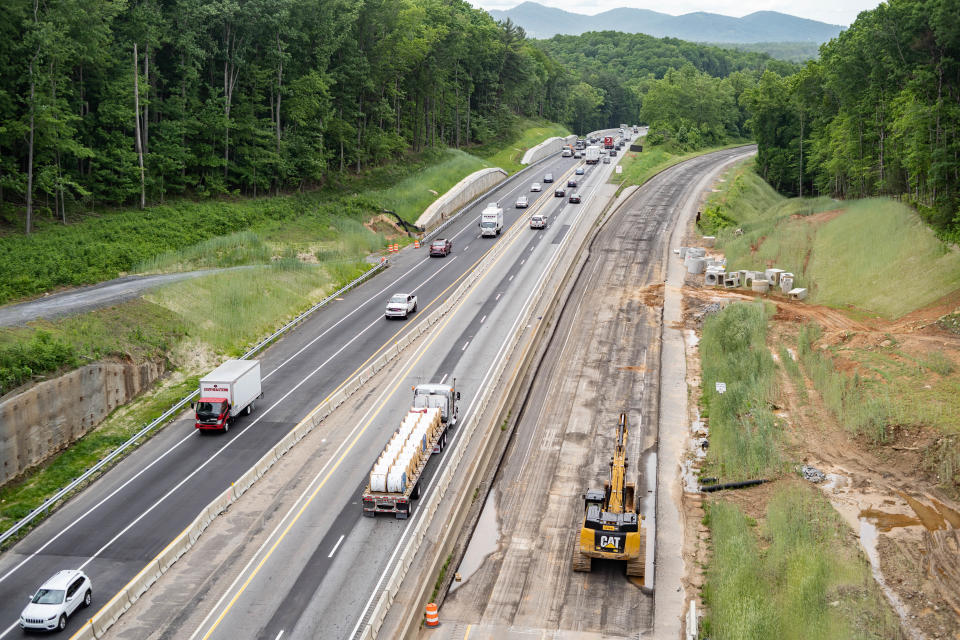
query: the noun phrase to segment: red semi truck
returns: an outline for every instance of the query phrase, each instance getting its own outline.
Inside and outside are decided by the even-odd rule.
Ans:
[[[202,430],[221,430],[226,432],[236,416],[243,412],[249,415],[254,407],[254,401],[262,395],[260,369],[260,363],[256,360],[229,360],[199,381],[199,399],[190,405],[195,411],[195,428]]]
[[[603,141],[604,149],[612,149],[614,146],[614,136],[604,136]]]

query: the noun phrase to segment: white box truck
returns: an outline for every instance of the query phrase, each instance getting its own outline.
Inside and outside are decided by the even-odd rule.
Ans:
[[[481,213],[481,217],[479,225],[481,232],[481,236],[488,237],[499,235],[503,227],[503,210],[498,203],[489,203]]]
[[[599,146],[595,145],[591,145],[586,148],[585,153],[585,160],[586,164],[597,164],[600,160],[601,151]]]
[[[406,519],[410,516],[412,500],[420,498],[419,480],[432,454],[441,452],[446,443],[448,430],[457,423],[459,394],[454,386],[439,384],[421,384],[414,388],[413,406],[408,410],[369,473],[369,481],[362,494],[362,514],[367,517],[374,517],[378,513],[391,513],[398,519]]]
[[[259,360],[229,360],[201,379],[199,385],[199,399],[190,405],[195,411],[195,428],[203,430],[221,430],[226,432],[235,418],[243,412],[248,416],[254,408],[254,401],[262,396],[260,365]]]

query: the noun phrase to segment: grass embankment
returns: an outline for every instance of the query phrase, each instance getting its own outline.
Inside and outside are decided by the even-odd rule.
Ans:
[[[551,137],[564,137],[570,135],[570,131],[561,125],[554,123],[527,120],[520,134],[511,141],[505,144],[501,143],[475,148],[472,152],[483,158],[492,166],[500,167],[511,174],[523,168],[520,163],[526,151]]]
[[[642,185],[658,173],[670,167],[695,157],[716,151],[748,144],[747,140],[723,146],[714,147],[693,151],[678,151],[664,145],[644,145],[644,152],[630,152],[625,149],[623,159],[619,162],[624,171],[620,174],[612,173],[609,182],[619,185],[618,194],[627,186]]]
[[[796,285],[809,288],[811,302],[838,307],[852,306],[885,318],[896,318],[932,303],[960,286],[960,251],[941,242],[911,208],[892,200],[880,198],[843,202],[822,198],[786,199],[778,194],[745,164],[730,172],[725,187],[709,199],[700,225],[704,233],[717,235],[717,245],[726,255],[729,269],[763,269],[774,265],[797,275]]]
[[[175,373],[156,391],[118,410],[93,431],[64,452],[0,491],[0,530],[4,530],[196,386],[197,376],[224,358],[238,355],[290,318],[370,267],[363,258],[384,248],[393,229],[369,221],[387,207],[414,221],[422,208],[468,174],[492,162],[457,150],[430,150],[403,163],[377,168],[321,192],[256,199],[174,203],[141,211],[111,212],[66,226],[43,225],[35,235],[0,237],[0,272],[11,275],[0,283],[0,302],[61,286],[101,281],[126,272],[154,273],[243,266],[248,267],[177,283],[152,291],[145,299],[50,322],[37,321],[24,328],[0,328],[0,395],[26,382],[87,362],[111,357],[134,362],[166,357]],[[559,128],[525,120],[515,140],[479,149],[494,158],[515,156],[517,148],[536,143]]]
[[[880,316],[878,337],[865,341],[832,340],[823,344],[821,327],[812,325],[800,329],[797,350],[803,369],[838,422],[853,435],[866,437],[872,444],[888,444],[898,435],[915,435],[933,427],[936,437],[922,438],[920,470],[938,478],[940,486],[952,495],[960,495],[960,412],[956,412],[956,399],[960,394],[960,373],[948,350],[938,351],[933,345],[884,332],[885,319],[897,318],[930,304],[960,288],[960,252],[939,241],[915,212],[895,201],[876,198],[842,203],[826,198],[784,199],[747,166],[739,166],[730,171],[721,190],[710,198],[701,221],[702,231],[715,234],[731,269],[759,269],[774,265],[799,274],[799,286],[808,286],[812,293],[809,301],[842,308],[858,316]],[[940,317],[939,327],[953,332],[957,312]],[[798,371],[791,374],[804,394]],[[797,365],[781,355],[781,361]],[[742,237],[732,230],[742,228]]]
[[[707,565],[703,597],[708,609],[701,636],[718,639],[817,638],[898,638],[898,622],[872,578],[870,567],[852,539],[848,527],[817,490],[786,474],[794,461],[787,460],[781,422],[771,411],[778,397],[777,368],[767,347],[767,324],[771,315],[762,303],[736,303],[707,318],[699,346],[702,363],[702,413],[709,419],[710,445],[702,474],[719,476],[721,482],[763,477],[776,480],[772,496],[767,485],[732,495],[712,494],[705,498],[706,523],[710,530],[711,556]],[[727,391],[720,395],[713,386],[718,381],[727,383]],[[786,364],[787,375],[796,375],[790,366]]]

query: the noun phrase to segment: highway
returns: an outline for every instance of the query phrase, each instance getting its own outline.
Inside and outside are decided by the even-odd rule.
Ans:
[[[382,516],[372,519],[362,517],[358,500],[373,462],[409,406],[411,385],[428,380],[455,381],[462,395],[461,420],[444,452],[459,444],[458,436],[474,416],[473,405],[524,310],[533,291],[570,228],[591,206],[598,186],[606,182],[613,164],[587,168],[580,190],[584,200],[579,206],[553,196],[551,187],[535,212],[548,214],[549,222],[546,230],[521,229],[494,265],[485,273],[458,308],[435,327],[388,383],[369,395],[368,409],[357,414],[354,430],[342,436],[343,446],[331,455],[304,494],[305,510],[299,502],[206,616],[191,637],[202,638],[348,638],[355,634],[360,617],[391,559],[417,518],[416,506],[411,520],[401,521]],[[430,462],[422,482],[424,500],[447,457],[443,453]],[[572,165],[553,172],[558,182],[572,172]],[[186,637],[187,628],[173,634]]]
[[[593,239],[589,255],[561,315],[480,519],[493,525],[473,537],[457,570],[463,577],[442,603],[441,618],[446,624],[430,637],[440,640],[521,638],[564,633],[623,640],[654,636],[654,595],[641,590],[637,580],[625,577],[623,562],[593,560],[593,573],[573,573],[570,556],[578,543],[584,511],[583,494],[590,488],[602,488],[609,478],[618,414],[627,413],[627,482],[636,482],[638,511],[644,516],[644,527],[655,528],[657,467],[663,292],[671,232],[685,203],[696,203],[698,181],[753,152],[735,148],[694,158],[664,171],[627,198]],[[675,537],[661,537],[657,556],[680,554]],[[652,578],[653,536],[648,530],[648,578]],[[683,426],[686,416],[674,416],[666,422]]]
[[[28,597],[43,580],[62,568],[81,568],[91,576],[94,587],[94,607],[70,620],[68,631],[74,631],[187,526],[206,504],[228,487],[312,409],[367,362],[411,327],[420,315],[441,303],[470,269],[500,239],[478,238],[478,214],[486,202],[480,202],[450,225],[443,233],[454,241],[453,252],[446,258],[429,258],[424,250],[405,250],[392,259],[392,267],[311,317],[261,355],[265,394],[251,417],[243,418],[226,434],[198,435],[188,415],[181,416],[60,509],[0,557],[0,639],[17,633],[17,618]],[[487,294],[473,294],[467,304],[485,313],[466,319],[459,315],[444,322],[443,338],[413,375],[419,380],[456,374],[466,402],[476,391],[481,360],[490,357],[496,338],[476,340],[484,332],[509,328],[498,293],[518,297],[521,283],[530,282],[536,259],[502,260],[484,281]],[[581,161],[556,157],[543,162],[526,176],[497,187],[491,197],[504,205],[505,227],[543,203],[554,216],[546,232],[527,234],[507,254],[513,257],[552,245],[565,233],[561,219],[582,207],[554,197],[549,186],[527,210],[515,210],[512,205],[519,195],[529,195],[530,182],[541,181],[546,171],[563,178]],[[407,394],[394,394],[380,403],[376,421],[341,468],[353,472],[350,482],[336,481],[338,500],[348,501],[358,493],[362,479],[394,423],[383,418],[408,401]],[[388,321],[382,316],[386,299],[395,292],[417,293],[420,309],[406,322]],[[352,527],[345,508],[344,517],[336,521],[317,549],[327,548]],[[266,619],[287,625],[293,608],[276,606]],[[600,183],[613,165],[588,168],[586,178],[593,184]],[[375,521],[369,525],[401,532],[403,523]],[[340,559],[360,550],[343,542]],[[321,566],[311,565],[307,581]],[[590,187],[580,190],[589,199]]]

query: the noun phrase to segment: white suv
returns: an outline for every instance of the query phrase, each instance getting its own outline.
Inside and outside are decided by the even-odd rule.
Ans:
[[[21,614],[19,622],[20,627],[25,630],[65,630],[68,617],[81,607],[88,607],[92,599],[92,585],[90,580],[81,570],[62,570],[43,583]]]
[[[393,295],[388,302],[386,307],[385,314],[386,318],[397,317],[407,318],[411,312],[416,311],[417,305],[417,297],[411,294],[399,293]]]

